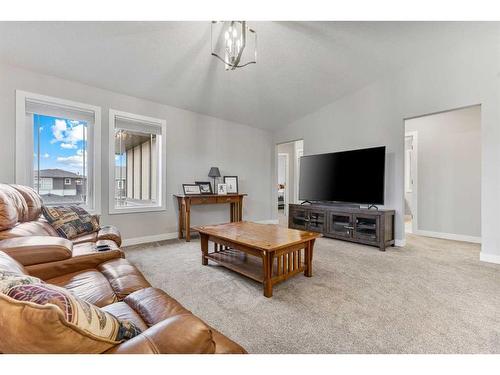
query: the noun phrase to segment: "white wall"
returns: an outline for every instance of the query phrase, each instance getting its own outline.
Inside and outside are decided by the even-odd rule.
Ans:
[[[418,174],[417,179],[417,230],[457,235],[461,238],[468,236],[479,239],[481,234],[481,111],[480,105],[467,108],[406,120],[406,131],[416,131],[418,140],[417,151]]]
[[[275,132],[275,143],[304,138],[304,155],[382,145],[387,145],[386,192],[386,207],[396,209],[396,239],[400,245],[404,239],[404,119],[477,104],[482,104],[481,125],[482,155],[481,214],[482,259],[500,262],[500,231],[497,217],[500,210],[500,121],[499,79],[500,73],[498,35],[489,35],[482,39],[464,43],[440,58],[430,55],[428,60],[407,68],[340,99],[317,111],[306,116]]]
[[[196,180],[209,181],[208,172],[211,166],[219,166],[222,175],[239,175],[239,190],[249,195],[245,198],[243,217],[249,220],[268,220],[272,217],[274,205],[272,199],[271,184],[273,173],[274,144],[271,133],[244,125],[207,116],[78,83],[40,74],[15,67],[0,65],[0,128],[1,132],[0,145],[0,182],[15,183],[15,89],[22,90],[100,106],[102,110],[102,127],[101,132],[103,160],[101,182],[101,210],[103,215],[101,219],[104,224],[115,224],[122,232],[124,238],[132,238],[177,232],[177,205],[172,194],[181,193],[181,184],[192,182]],[[108,136],[108,108],[164,119],[167,123],[167,210],[162,212],[131,214],[108,215],[108,176],[109,170],[107,158]],[[196,206],[192,210],[192,224],[225,222],[229,220],[229,207],[225,205]]]

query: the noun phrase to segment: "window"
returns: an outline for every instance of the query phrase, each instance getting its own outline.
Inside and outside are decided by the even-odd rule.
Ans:
[[[117,111],[110,109],[110,162],[111,170],[109,187],[110,214],[129,212],[140,212],[164,210],[166,206],[166,177],[164,167],[166,156],[165,148],[166,142],[166,124],[164,120],[158,119]]]
[[[45,205],[55,204],[59,205],[72,204],[80,205],[91,211],[95,211],[99,206],[99,195],[98,178],[100,174],[100,137],[94,138],[94,134],[100,134],[100,108],[93,106],[25,92],[16,91],[16,183],[33,186],[41,196]]]

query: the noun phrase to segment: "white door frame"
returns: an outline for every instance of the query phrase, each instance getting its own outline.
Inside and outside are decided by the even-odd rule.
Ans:
[[[418,233],[418,131],[405,131],[405,137],[412,137],[412,153],[413,157],[411,163],[411,169],[412,173],[411,177],[413,181],[412,184],[411,202],[412,214],[412,233]],[[405,154],[405,160],[406,158],[406,152]],[[406,161],[405,166],[406,168]]]
[[[285,160],[285,184],[284,205],[284,212],[287,217],[288,215],[289,194],[290,185],[289,187],[290,180],[289,182],[289,154],[285,153],[278,153],[278,175],[279,173],[279,158],[284,156]]]
[[[294,167],[295,165],[294,174],[294,202],[292,202],[296,204],[299,203],[299,187],[300,169],[299,160],[303,155],[303,143],[301,148],[298,147],[298,142],[300,141],[296,141],[295,144],[295,154]]]

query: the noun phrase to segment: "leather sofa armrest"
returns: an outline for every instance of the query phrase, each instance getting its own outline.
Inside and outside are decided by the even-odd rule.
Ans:
[[[26,237],[19,237],[11,238],[0,241],[0,250],[6,253],[24,266],[60,261],[68,259],[72,257],[73,243],[65,238],[46,236],[28,236]]]
[[[76,256],[71,258],[55,262],[43,264],[38,264],[25,267],[29,274],[43,280],[47,280],[71,273],[96,268],[101,264],[113,259],[125,258],[124,253],[120,250],[108,250],[110,251],[99,252]]]
[[[121,235],[119,231],[115,226],[109,225],[108,226],[104,226],[98,231],[97,235],[97,239],[100,240],[110,240],[114,241],[117,245],[119,247],[120,247],[122,242]]]
[[[202,321],[193,315],[189,313],[187,314],[177,315],[162,321],[152,326],[137,336],[114,347],[106,352],[110,354],[209,354],[215,353],[215,345],[210,328]]]

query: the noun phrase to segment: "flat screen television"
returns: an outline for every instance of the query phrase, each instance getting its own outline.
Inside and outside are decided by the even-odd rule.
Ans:
[[[299,199],[303,201],[323,201],[365,204],[384,204],[385,158],[385,146],[379,147],[323,154],[304,156],[300,158]]]

